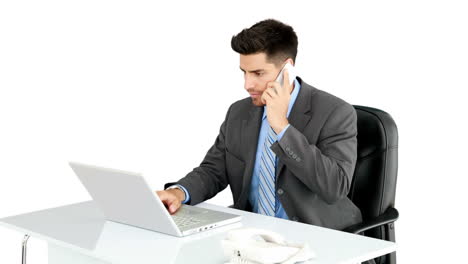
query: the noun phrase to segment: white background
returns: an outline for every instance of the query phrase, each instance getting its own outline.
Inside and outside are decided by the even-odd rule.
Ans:
[[[355,104],[377,107],[391,113],[399,128],[399,170],[396,206],[402,215],[396,224],[399,263],[465,263],[467,208],[466,136],[467,128],[465,91],[468,87],[468,10],[463,1],[289,1],[233,1],[231,5],[222,1],[94,1],[1,1],[0,7],[0,218],[91,199],[66,163],[72,160],[142,172],[154,189],[161,189],[165,182],[176,180],[198,165],[213,142],[229,105],[246,96],[238,55],[229,48],[231,36],[265,18],[275,18],[293,26],[299,36],[299,50],[296,64],[299,74],[306,82]],[[19,263],[22,234],[0,227],[0,263]],[[31,238],[28,262],[35,264],[47,262],[47,248],[45,242]],[[228,190],[210,201],[216,204],[229,205],[233,201]]]

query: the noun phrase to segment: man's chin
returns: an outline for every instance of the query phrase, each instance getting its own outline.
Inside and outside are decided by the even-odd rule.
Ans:
[[[263,104],[260,98],[252,98],[252,103],[256,106],[265,106],[264,102]]]

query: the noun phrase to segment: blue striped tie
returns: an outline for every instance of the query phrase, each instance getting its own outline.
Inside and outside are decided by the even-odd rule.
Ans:
[[[269,125],[269,130],[262,149],[260,165],[259,182],[258,212],[265,215],[274,216],[275,214],[275,166],[276,156],[274,152],[270,149],[271,145],[276,141],[276,134]]]

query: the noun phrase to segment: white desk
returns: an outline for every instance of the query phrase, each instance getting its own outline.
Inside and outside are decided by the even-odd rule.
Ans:
[[[220,241],[224,238],[228,230],[239,227],[256,227],[275,231],[283,235],[288,240],[299,242],[308,242],[310,246],[317,254],[317,258],[309,262],[317,264],[347,263],[354,264],[392,252],[396,250],[396,244],[391,242],[383,241],[333,230],[265,216],[204,203],[198,206],[242,215],[242,222],[237,224],[212,230],[182,238],[178,238],[138,228],[107,221],[92,201],[80,203],[0,219],[0,224],[48,242],[49,250],[49,264],[65,263],[74,264],[93,264],[114,263],[118,264],[191,263],[224,263],[229,260],[224,257]]]

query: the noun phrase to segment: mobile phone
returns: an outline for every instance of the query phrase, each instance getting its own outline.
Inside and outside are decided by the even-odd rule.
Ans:
[[[285,65],[282,69],[278,75],[276,80],[275,81],[280,83],[281,86],[283,83],[283,77],[284,69],[286,69],[288,70],[289,78],[290,85],[292,85],[296,77],[295,69],[293,65],[288,62]]]

